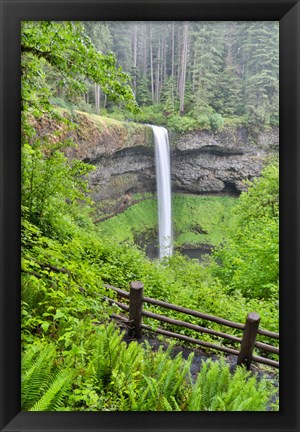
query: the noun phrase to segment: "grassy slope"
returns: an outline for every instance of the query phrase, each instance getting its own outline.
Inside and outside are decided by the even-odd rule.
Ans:
[[[173,214],[175,241],[178,246],[185,244],[195,245],[196,244],[209,244],[216,245],[220,243],[224,238],[226,228],[231,225],[233,221],[230,216],[230,210],[236,204],[236,199],[228,196],[205,196],[185,195],[175,194],[173,198]]]
[[[172,200],[173,221],[175,241],[176,246],[206,244],[218,245],[224,237],[224,232],[229,225],[233,222],[230,216],[230,210],[236,203],[236,199],[226,196],[202,196],[174,194]],[[101,234],[118,242],[129,241],[134,241],[134,236],[147,231],[157,229],[157,204],[155,199],[147,199],[132,206],[122,213],[110,219],[98,224]]]

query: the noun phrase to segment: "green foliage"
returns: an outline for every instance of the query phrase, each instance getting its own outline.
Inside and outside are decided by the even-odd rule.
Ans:
[[[112,267],[108,262],[105,267],[110,284],[121,283],[126,290],[131,280],[123,276],[125,271],[144,283],[147,296],[157,298],[194,309],[243,323],[248,311],[255,311],[260,314],[262,327],[278,332],[278,304],[274,298],[258,296],[257,299],[241,291],[240,280],[230,289],[225,279],[225,274],[230,273],[232,265],[227,265],[224,257],[224,265],[204,263],[200,265],[194,261],[175,254],[169,261],[162,266],[147,261],[145,257],[138,258],[138,253],[132,245],[138,233],[142,233],[145,227],[150,230],[156,226],[156,212],[153,201],[147,200],[133,206],[121,214],[98,225],[102,238],[113,239],[119,242],[131,241],[132,250],[124,255],[122,247],[117,250],[113,248],[119,254],[118,263]],[[172,205],[176,245],[207,243],[215,245],[225,241],[227,231],[234,232],[240,212],[230,211],[237,206],[240,200],[227,197],[198,197],[184,196],[174,194]],[[254,263],[253,253],[245,256],[244,267],[239,268],[240,263],[236,263],[237,273],[242,278],[242,270],[247,270],[247,277],[253,287],[261,287],[262,282],[266,285],[270,283],[270,271],[267,276],[263,270]],[[257,247],[261,247],[261,258],[266,262],[267,256],[263,251],[267,244],[264,237],[262,244],[257,237]],[[174,318],[183,318],[176,312],[163,310],[162,313]],[[244,243],[251,242],[252,234],[245,232]],[[203,323],[218,330],[225,330],[213,323]],[[181,329],[184,334],[196,336],[193,332],[187,329]],[[199,320],[189,317],[190,323],[199,324]],[[201,335],[205,340],[212,341],[212,337],[208,335]],[[278,263],[273,264],[273,271],[278,273]],[[121,256],[125,259],[127,266],[123,268]],[[271,227],[265,225],[265,231],[270,231]],[[138,260],[138,266],[134,266],[134,260]],[[268,290],[273,290],[277,287],[272,285]],[[235,254],[229,255],[234,260]],[[173,331],[179,331],[175,326]],[[132,254],[133,260],[128,258]],[[258,259],[257,265],[261,265]],[[265,232],[261,231],[260,236]]]
[[[189,61],[186,68],[185,99],[185,112],[195,111],[198,115],[207,114],[207,109],[211,109],[225,117],[248,114],[250,118],[250,124],[257,122],[256,127],[275,123],[278,119],[278,22],[215,22],[195,21],[189,23]],[[182,22],[157,23],[115,22],[85,23],[86,31],[101,52],[114,51],[120,65],[135,77],[132,82],[135,88],[138,101],[143,105],[147,105],[154,100],[163,103],[162,111],[168,116],[179,112],[179,88],[177,80],[180,72],[180,57],[182,53],[182,44],[175,42],[182,39]],[[135,50],[133,41],[137,42]]]
[[[209,115],[209,111],[213,111],[212,104],[214,93],[218,84],[219,77],[222,70],[223,64],[225,41],[223,34],[225,30],[223,26],[219,26],[212,22],[204,22],[198,23],[193,23],[192,32],[194,52],[193,57],[194,57],[193,68],[194,78],[193,82],[194,92],[193,90],[194,98],[193,111],[197,116],[203,114]]]
[[[233,116],[235,115],[240,116],[243,111],[243,82],[240,76],[236,70],[234,66],[228,66],[218,75],[218,79],[216,85],[214,89],[214,96],[212,104],[213,108],[224,116]]]
[[[248,116],[250,126],[255,130],[264,125],[270,125],[272,116],[273,122],[278,118],[278,111],[279,89],[278,83],[279,65],[279,55],[278,46],[279,40],[278,23],[266,23],[262,31],[257,23],[252,23],[249,25],[243,24],[244,34],[241,47],[241,57],[246,62],[245,75],[245,112]]]
[[[264,169],[261,177],[248,184],[249,188],[247,193],[242,194],[237,205],[234,210],[235,220],[235,227],[229,230],[228,238],[223,247],[215,252],[216,259],[222,264],[215,266],[215,273],[225,285],[229,292],[240,290],[245,296],[251,298],[278,299],[279,229],[279,177],[278,162],[275,162]]]
[[[79,225],[89,225],[88,214],[91,201],[87,194],[88,191],[86,175],[94,168],[78,160],[70,160],[60,151],[62,144],[58,146],[52,145],[52,148],[43,152],[39,147],[33,147],[25,143],[22,148],[22,204],[27,213],[30,220],[50,235],[61,237],[68,237],[72,232],[73,226],[71,221],[77,221]],[[87,204],[83,209],[82,203]]]
[[[230,215],[230,210],[238,201],[234,198],[228,197],[188,196],[190,195],[172,194],[172,212],[175,245],[179,247],[185,245],[209,244],[216,245],[222,241],[225,229],[228,225],[233,225],[234,221]],[[99,233],[103,237],[113,239],[117,242],[129,241],[133,242],[139,237],[151,232],[154,238],[157,225],[157,203],[155,199],[149,198],[131,206],[121,214],[117,215],[112,218],[98,224]]]
[[[215,113],[211,115],[210,119],[211,129],[215,131],[221,129],[224,123],[224,120],[221,114]]]
[[[181,133],[190,131],[196,129],[197,125],[197,123],[193,118],[186,116],[181,116],[177,114],[176,114],[169,116],[167,123],[168,128],[177,132]]]
[[[76,108],[77,110],[89,113],[90,114],[96,113],[94,107],[90,104],[85,102],[85,101],[82,100],[78,103],[77,104],[75,108],[74,106],[74,110]]]
[[[182,43],[178,43],[183,37],[183,22],[154,23],[134,22],[84,22],[85,34],[89,36],[99,54],[109,56],[114,52],[116,57],[117,64],[130,74],[128,80],[142,109],[135,119],[145,123],[165,125],[170,116],[176,116],[170,123],[171,130],[182,132],[199,128],[217,130],[222,126],[220,115],[225,120],[234,116],[240,117],[247,116],[248,125],[254,132],[271,125],[278,126],[279,115],[278,110],[279,97],[278,88],[278,22],[212,22],[198,21],[190,22],[188,43],[189,59],[186,68],[184,107],[184,120],[179,119],[179,81],[182,53]],[[77,106],[82,104],[79,99],[83,100],[82,89],[75,85],[74,90],[65,87],[66,79],[62,80],[47,70],[47,78],[54,96],[63,97]],[[115,111],[115,92],[108,92],[106,86],[100,84],[103,106],[116,119],[134,119],[130,113],[122,108],[118,115]],[[87,113],[91,108],[88,104],[95,101],[93,82],[99,82],[90,74],[84,84],[87,89]],[[71,76],[67,81],[76,82],[78,77]],[[153,112],[155,106],[160,106],[160,113]],[[37,80],[44,81],[40,75]],[[58,34],[63,36],[63,31]]]
[[[81,75],[100,85],[102,90],[114,100],[122,101],[129,109],[136,110],[136,105],[132,91],[128,84],[129,78],[121,69],[116,67],[116,57],[111,53],[104,55],[97,51],[89,38],[85,35],[83,26],[80,22],[24,21],[22,25],[21,43],[23,80],[22,85],[22,95],[23,109],[38,114],[45,110],[49,110],[49,102],[50,90],[45,77],[44,68],[46,64],[62,74],[63,78],[58,85],[63,86],[67,85],[71,92],[78,93],[84,93],[86,89],[85,81],[81,79]]]
[[[148,366],[145,359],[149,359],[150,364],[159,366],[163,361],[162,357],[156,364],[151,352],[141,353],[135,352],[134,345],[127,357],[122,357],[123,348],[119,348],[121,339],[114,340],[113,331],[111,327],[95,327],[95,323],[104,323],[109,309],[97,295],[103,293],[102,281],[119,286],[126,289],[132,280],[139,279],[144,282],[146,295],[176,303],[237,321],[243,322],[247,311],[254,310],[261,314],[263,326],[275,331],[278,324],[276,315],[267,302],[246,301],[242,296],[236,293],[227,296],[221,285],[216,284],[208,268],[203,267],[192,261],[176,255],[163,265],[150,262],[136,250],[126,245],[112,245],[110,240],[98,240],[96,232],[87,233],[82,229],[77,229],[74,238],[64,243],[42,236],[40,231],[24,218],[23,223],[23,260],[22,305],[23,320],[22,339],[25,344],[31,343],[38,339],[55,340],[57,347],[61,350],[64,361],[70,360],[77,370],[86,370],[86,375],[80,372],[74,384],[74,399],[71,395],[65,407],[72,410],[82,409],[93,410],[143,409],[145,403],[139,396],[142,391],[147,401],[158,402],[152,406],[159,410],[184,409],[186,402],[182,395],[181,384],[176,397],[172,393],[169,398],[165,396],[163,388],[174,388],[174,383],[168,387],[164,380],[174,375],[170,373],[172,363],[166,361],[164,370],[169,372],[164,378]],[[136,375],[132,375],[133,384],[128,383],[128,373],[131,363],[128,359],[137,358],[136,368],[145,363],[148,368],[143,381],[137,368]],[[177,312],[170,311],[169,315],[176,318],[181,318]],[[199,324],[199,320],[191,318],[191,322]],[[174,368],[174,374],[178,377],[178,369]],[[187,328],[184,334],[192,334]],[[219,328],[213,323],[211,328]],[[142,354],[144,361],[138,360]],[[119,359],[123,359],[120,364],[116,363]]]
[[[242,115],[244,116],[235,116],[225,117],[224,120],[224,127],[229,128],[234,128],[242,126],[244,126],[244,127],[248,125],[248,120],[247,115]]]
[[[116,106],[112,107],[107,110],[102,110],[102,114],[120,121],[133,121],[138,123],[158,125],[166,125],[167,119],[163,112],[163,108],[162,104],[155,104],[151,105],[142,105],[138,111],[134,113],[130,112],[129,110],[125,110],[120,107]]]
[[[162,105],[160,104],[154,104],[156,105],[146,106],[142,107],[140,111],[134,115],[133,120],[139,122],[143,123],[147,123],[157,125],[165,125],[166,123],[166,118],[163,113],[162,110]]]
[[[161,100],[163,103],[163,110],[168,116],[171,114],[175,114],[179,109],[179,98],[177,92],[177,85],[175,77],[171,76],[166,80],[164,84],[162,89]]]
[[[22,375],[21,398],[21,407],[23,411],[56,411],[61,408],[72,385],[73,377],[73,372],[71,368],[62,369],[59,365],[59,361],[54,344],[36,344],[28,347],[22,355]]]
[[[180,246],[185,244],[196,245],[201,243],[215,245],[219,244],[223,239],[224,232],[228,226],[234,223],[230,216],[230,209],[236,205],[236,198],[227,197],[189,196],[177,194],[173,194],[172,201],[172,206],[174,225],[174,236],[175,244]]]
[[[138,77],[137,86],[137,92],[136,97],[137,101],[141,106],[150,105],[152,102],[151,94],[149,90],[149,79],[144,75]]]
[[[169,357],[171,345],[166,353],[161,349],[156,353],[151,350],[150,346],[142,346],[135,342],[131,342],[128,346],[122,340],[122,336],[111,323],[108,327],[99,329],[98,339],[95,343],[92,360],[93,380],[94,389],[98,389],[98,394],[102,403],[101,410],[136,411],[161,411],[174,409],[174,405],[179,407],[185,397],[185,389],[188,385],[186,378],[190,367],[191,357],[187,363],[179,355],[173,360]]]
[[[123,212],[103,222],[98,224],[99,236],[112,239],[118,243],[125,241],[129,241],[133,243],[136,237],[144,232],[155,229],[157,225],[157,201],[154,199],[146,199],[138,203],[133,205]]]
[[[203,363],[195,385],[192,390],[188,404],[188,411],[264,411],[270,397],[274,391],[271,386],[265,381],[258,382],[254,376],[250,377],[250,374],[242,368],[237,368],[232,377],[228,366],[224,361],[218,362],[213,362],[209,360],[205,363]]]
[[[223,361],[219,363],[210,361],[203,363],[195,385],[191,380],[190,371],[193,354],[185,361],[180,353],[175,356],[171,355],[173,344],[169,345],[165,352],[161,347],[155,353],[147,343],[140,345],[136,342],[126,343],[122,341],[123,334],[118,331],[112,323],[107,326],[99,326],[90,340],[90,353],[76,366],[69,360],[58,354],[53,343],[34,344],[27,348],[22,357],[22,410],[27,411],[54,411],[58,410],[89,411],[203,411],[211,410],[218,411],[264,411],[273,392],[271,385],[264,380],[258,382],[241,368],[231,377],[228,365]]]
[[[197,115],[196,119],[197,121],[197,123],[200,129],[210,129],[211,125],[210,119],[209,115],[208,115],[204,113]]]
[[[51,97],[50,96],[49,101],[51,104],[59,107],[70,111],[72,108],[72,106],[69,101],[68,101],[61,97]]]

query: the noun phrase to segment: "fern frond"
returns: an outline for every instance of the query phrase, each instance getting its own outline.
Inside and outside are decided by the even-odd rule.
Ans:
[[[69,370],[61,370],[57,375],[54,380],[50,385],[50,386],[40,399],[31,407],[29,411],[57,411],[61,405],[64,397],[66,396],[72,384],[73,376],[73,372]]]
[[[53,373],[53,365],[56,354],[55,346],[51,344],[43,345],[37,351],[32,348],[27,350],[22,357],[22,373],[21,394],[22,410],[28,410],[43,393],[47,387],[52,373]]]
[[[188,411],[265,411],[268,402],[273,392],[269,387],[265,380],[258,382],[255,376],[250,377],[250,373],[242,368],[238,368],[232,376],[228,366],[223,359],[221,362],[213,362],[209,360],[203,364],[196,382],[192,388],[188,398],[187,407]]]

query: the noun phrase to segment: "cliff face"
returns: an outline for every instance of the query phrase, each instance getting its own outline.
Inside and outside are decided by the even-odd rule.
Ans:
[[[274,128],[252,137],[244,126],[235,128],[225,128],[221,131],[215,133],[211,131],[196,131],[179,136],[170,133],[172,187],[173,191],[180,191],[190,193],[238,193],[245,188],[242,180],[251,179],[259,175],[263,165],[263,161],[267,155],[278,151],[278,129]],[[76,157],[94,165],[96,169],[90,174],[90,181],[92,197],[95,202],[107,199],[118,199],[128,193],[155,191],[156,187],[154,157],[154,142],[151,128],[146,125],[142,125],[129,122],[121,122],[111,119],[79,112],[76,116],[77,128],[66,134],[78,145],[74,148],[69,148],[66,152],[69,157]]]
[[[172,185],[175,190],[196,193],[210,193],[221,192],[238,193],[245,189],[243,181],[247,179],[251,179],[260,175],[265,157],[270,154],[278,151],[279,138],[278,129],[274,128],[260,133],[254,137],[250,135],[246,127],[225,129],[215,133],[208,131],[199,131],[183,135],[174,141],[172,156]]]
[[[250,135],[246,127],[238,127],[224,130],[214,133],[210,131],[197,131],[179,136],[170,133],[172,187],[173,191],[191,193],[239,193],[245,189],[244,180],[250,180],[260,175],[263,166],[263,162],[267,155],[277,152],[279,139],[278,129],[274,128],[260,133],[254,137]],[[106,132],[100,132],[94,145],[88,145],[83,139],[77,150],[77,157],[81,156],[86,161],[95,165],[96,169],[90,176],[93,198],[95,202],[109,198],[120,198],[127,192],[135,193],[139,192],[156,191],[154,156],[154,145],[151,127],[144,125],[139,125],[117,122]]]

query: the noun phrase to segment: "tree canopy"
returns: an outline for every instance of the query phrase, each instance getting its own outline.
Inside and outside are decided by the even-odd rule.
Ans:
[[[135,110],[137,105],[129,83],[129,77],[117,64],[114,53],[100,54],[84,31],[83,24],[76,22],[34,21],[36,22],[23,22],[21,39],[22,65],[22,100],[23,110],[31,111],[35,114],[42,110],[49,110],[49,99],[51,95],[49,77],[45,72],[47,67],[53,68],[56,73],[56,86],[66,89],[71,94],[83,94],[86,90],[86,78],[101,86],[102,90],[113,100],[117,100],[125,104],[128,109]]]
[[[224,117],[245,116],[252,127],[257,127],[278,124],[279,52],[279,31],[277,22],[216,22],[212,21],[202,22],[166,21],[168,22],[85,22],[85,29],[95,44],[104,52],[111,50],[116,54],[117,62],[131,75],[131,85],[138,103],[143,107],[161,103],[160,109],[165,115],[164,123],[174,113],[190,117],[195,121],[194,126],[210,128],[211,116],[218,114]],[[89,101],[93,104],[94,96],[90,87]],[[103,108],[107,102],[103,100]],[[113,109],[112,104],[107,107]]]

